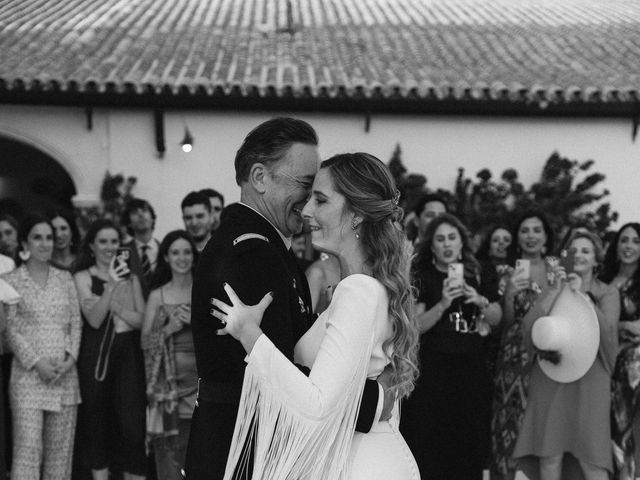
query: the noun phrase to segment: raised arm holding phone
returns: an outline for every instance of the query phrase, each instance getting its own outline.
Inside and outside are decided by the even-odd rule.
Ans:
[[[78,368],[83,401],[79,409],[77,454],[84,467],[92,470],[93,479],[107,479],[114,464],[119,463],[127,480],[143,478],[146,473],[145,434],[146,407],[144,363],[140,346],[140,331],[144,310],[144,301],[138,276],[131,273],[121,250],[118,254],[120,235],[117,227],[110,220],[97,220],[89,227],[78,257],[78,271],[75,276],[84,323]]]
[[[527,403],[527,395],[531,366],[531,355],[524,336],[522,322],[525,315],[540,297],[545,295],[555,282],[554,268],[558,263],[545,256],[547,252],[553,251],[553,232],[543,212],[533,210],[526,212],[520,217],[512,234],[514,241],[511,246],[509,257],[515,259],[513,272],[505,287],[503,303],[503,332],[496,362],[495,385],[492,412],[492,460],[491,469],[494,473],[505,476],[514,474],[518,464],[511,458]]]
[[[414,282],[418,288],[418,321],[421,331],[420,366],[421,376],[414,392],[403,404],[401,430],[416,457],[422,478],[482,478],[482,471],[489,446],[489,421],[491,394],[491,385],[486,363],[483,334],[500,320],[501,309],[495,298],[484,292],[479,282],[479,266],[472,253],[469,235],[461,221],[448,213],[431,220],[414,266]]]

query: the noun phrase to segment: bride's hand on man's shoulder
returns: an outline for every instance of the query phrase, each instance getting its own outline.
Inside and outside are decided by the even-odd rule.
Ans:
[[[212,308],[209,314],[221,321],[222,327],[216,334],[221,335],[230,334],[235,338],[242,341],[242,336],[250,332],[255,333],[255,329],[259,329],[264,312],[271,303],[274,295],[273,292],[268,292],[257,305],[247,305],[243,303],[234,290],[229,284],[225,283],[224,288],[230,300],[230,305],[221,300],[214,298],[211,299]]]

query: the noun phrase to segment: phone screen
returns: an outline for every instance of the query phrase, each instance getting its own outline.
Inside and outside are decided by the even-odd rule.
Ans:
[[[576,248],[569,248],[571,249],[561,251],[560,264],[565,270],[567,274],[575,272],[575,258]]]
[[[126,247],[119,247],[116,252],[116,262],[121,265],[124,264],[130,269],[131,268],[130,261],[131,256],[131,252],[130,248]],[[126,276],[124,277],[128,277],[130,275],[130,271]]]
[[[450,286],[458,286],[463,284],[464,278],[464,265],[461,263],[453,263],[448,265],[448,277]]]
[[[518,274],[518,275],[523,278],[530,278],[530,260],[526,259],[517,259],[515,264],[516,270],[517,271],[522,272]]]

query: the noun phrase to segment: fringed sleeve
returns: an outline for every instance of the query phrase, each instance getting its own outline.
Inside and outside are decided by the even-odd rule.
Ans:
[[[326,312],[326,330],[309,376],[303,374],[262,334],[247,359],[242,395],[224,479],[239,479],[250,478],[263,480],[306,479],[310,480],[341,479],[348,478],[348,458],[375,334],[376,309],[382,305],[387,316],[384,288],[373,278],[362,275],[352,275],[343,280],[337,287],[331,304]]]

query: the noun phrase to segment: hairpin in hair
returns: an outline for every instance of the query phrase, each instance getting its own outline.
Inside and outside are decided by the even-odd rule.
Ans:
[[[396,206],[399,204],[400,196],[400,191],[398,190],[396,190],[392,199],[392,201]]]

